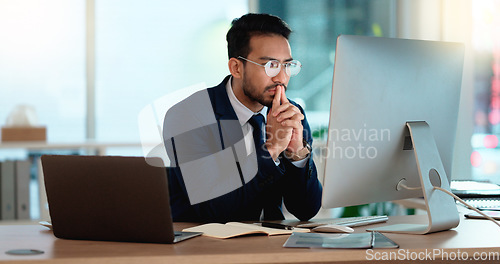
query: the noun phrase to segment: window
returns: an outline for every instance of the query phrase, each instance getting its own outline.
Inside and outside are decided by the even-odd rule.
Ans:
[[[18,1],[0,1],[0,125],[4,126],[8,115],[17,105],[29,105],[34,108],[39,120],[39,125],[47,126],[48,140],[67,141],[78,141],[84,139],[85,113],[85,25],[84,0],[73,1],[57,0],[38,1],[34,0],[20,0]]]
[[[211,86],[218,85],[229,72],[227,68],[227,53],[225,36],[233,19],[247,12],[247,1],[222,0],[214,1],[199,1],[195,0],[179,1],[139,1],[135,0],[119,1],[100,1],[96,0],[96,138],[101,141],[139,141],[139,132],[137,128],[137,117],[142,108],[159,98],[179,89],[201,83]]]
[[[480,180],[486,180],[500,184],[500,152],[499,148],[500,124],[500,30],[498,26],[500,22],[498,15],[500,11],[500,1],[472,1],[472,17],[473,21],[472,32],[472,41],[474,52],[474,87],[475,91],[474,120],[474,134],[471,141],[473,150],[471,155],[472,171],[473,178]]]
[[[296,77],[291,79],[287,96],[293,99],[303,106],[306,110],[311,127],[317,136],[328,127],[328,118],[330,106],[331,88],[336,41],[339,34],[362,35],[390,37],[394,37],[394,1],[390,0],[324,0],[310,1],[290,0],[272,1],[260,0],[259,5],[259,11],[263,13],[270,13],[281,17],[287,22],[293,31],[290,37],[290,42],[293,57],[301,61],[303,66],[300,74]]]
[[[124,142],[140,143],[137,118],[140,109],[172,91],[203,82],[208,86],[215,86],[228,74],[225,35],[233,18],[248,12],[248,2],[244,0],[232,0],[202,1],[198,0],[176,1],[143,1],[131,0],[109,1],[93,0],[95,8],[95,97],[88,100],[94,100],[96,116],[95,127],[97,142]],[[16,1],[0,1],[0,37],[0,125],[4,125],[8,115],[17,105],[29,105],[34,107],[41,125],[47,126],[48,142],[64,142],[79,143],[86,139],[87,100],[86,96],[86,3],[91,0],[66,1],[62,0],[20,0]],[[12,158],[16,150],[2,151],[0,159]],[[138,147],[136,152],[130,154],[143,154]],[[25,156],[25,152],[20,152],[19,157]]]

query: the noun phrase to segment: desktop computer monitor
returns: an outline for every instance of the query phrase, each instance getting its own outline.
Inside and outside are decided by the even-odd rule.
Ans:
[[[449,229],[459,224],[454,199],[432,187],[439,186],[449,189],[455,136],[459,106],[464,56],[464,45],[457,43],[342,35],[338,37],[335,59],[332,94],[324,177],[323,182],[324,187],[322,204],[325,209],[424,196],[430,217],[429,222],[419,226],[399,226],[395,231],[424,234]],[[413,189],[402,188],[401,183]]]

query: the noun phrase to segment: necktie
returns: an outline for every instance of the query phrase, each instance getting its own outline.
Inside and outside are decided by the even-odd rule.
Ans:
[[[265,133],[264,126],[264,117],[260,114],[256,114],[251,117],[248,122],[252,125],[253,129],[253,137],[255,145],[256,151],[259,152],[262,150],[262,146],[265,142],[264,131]]]
[[[261,197],[265,202],[263,205],[263,220],[280,220],[284,219],[281,209],[281,205],[282,201],[281,195],[275,188],[264,191]],[[265,157],[264,151],[262,147],[265,142],[265,129],[264,118],[262,114],[256,114],[251,117],[248,122],[252,125],[253,129],[253,136],[255,144],[256,152],[258,159]]]

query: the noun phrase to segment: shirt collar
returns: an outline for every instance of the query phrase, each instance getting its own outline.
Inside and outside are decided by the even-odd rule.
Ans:
[[[235,95],[233,91],[231,83],[232,81],[232,77],[230,77],[230,78],[226,85],[226,90],[231,104],[237,116],[241,126],[242,126],[247,123],[250,118],[255,114],[261,113],[264,117],[264,121],[267,122],[267,106],[265,106],[258,112],[254,112],[249,109],[238,100]]]

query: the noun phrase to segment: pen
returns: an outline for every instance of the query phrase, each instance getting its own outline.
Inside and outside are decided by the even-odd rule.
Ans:
[[[264,227],[275,228],[279,229],[292,230],[295,228],[292,226],[277,223],[265,222],[261,222],[261,225]]]

